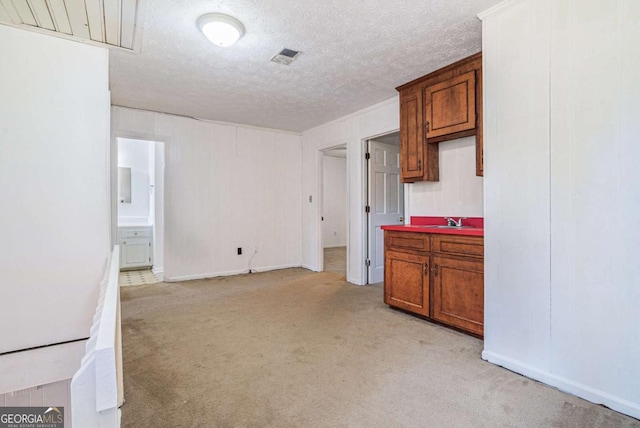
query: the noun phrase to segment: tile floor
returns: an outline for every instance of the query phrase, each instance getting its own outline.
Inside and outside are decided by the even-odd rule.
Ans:
[[[121,271],[119,277],[119,286],[131,286],[153,284],[160,282],[163,282],[149,269],[145,269],[143,270]]]

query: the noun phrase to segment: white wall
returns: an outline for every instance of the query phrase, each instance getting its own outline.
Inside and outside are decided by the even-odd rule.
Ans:
[[[504,38],[499,28],[485,23],[484,29],[483,70],[485,106],[485,154],[485,350],[521,361],[535,361],[535,365],[545,371],[550,371],[550,253],[549,160],[548,67],[548,25],[537,26],[528,24],[534,19],[542,24],[548,11],[548,1],[542,1],[532,8],[524,4],[500,17],[495,18],[511,32]],[[498,48],[497,43],[504,43],[505,50]]]
[[[303,194],[302,217],[302,260],[303,266],[316,271],[321,270],[322,247],[321,242],[321,214],[317,200],[321,190],[320,174],[322,150],[343,144],[347,145],[347,159],[348,227],[347,281],[360,285],[365,283],[366,279],[364,260],[366,236],[363,232],[364,216],[364,160],[363,140],[398,130],[399,124],[398,96],[391,99],[324,125],[305,131],[302,136],[302,189]],[[313,202],[308,202],[311,195]]]
[[[151,176],[154,166],[155,156],[150,156],[150,150],[153,150],[154,144],[153,142],[122,138],[118,140],[118,167],[126,167],[131,168],[131,203],[122,203],[118,200],[118,223],[121,225],[135,225],[139,224],[144,225],[152,224],[153,220],[150,216],[151,205],[150,202],[151,198],[150,187],[155,178]]]
[[[0,198],[3,202],[0,211],[0,258],[1,286],[0,311],[5,326],[0,333],[0,353],[87,337],[98,299],[98,286],[103,275],[109,252],[108,137],[109,125],[108,53],[105,49],[0,25],[0,51],[3,59],[0,71]],[[23,367],[15,370],[29,370],[33,368]]]
[[[114,137],[142,138],[165,142],[165,253],[164,268],[165,280],[181,280],[247,272],[249,268],[263,270],[297,266],[301,265],[301,157],[300,136],[292,133],[247,127],[231,124],[214,123],[170,115],[119,107],[112,107],[112,129]],[[243,256],[236,255],[236,247],[243,247]]]
[[[321,214],[315,202],[308,203],[308,197],[317,195],[321,186],[318,182],[321,150],[346,143],[348,152],[347,183],[348,201],[348,254],[347,281],[360,285],[366,282],[365,256],[366,242],[363,225],[366,220],[364,209],[365,201],[364,194],[366,182],[363,173],[363,141],[399,130],[399,97],[391,99],[324,125],[303,132],[303,190],[305,201],[303,205],[303,265],[312,270],[320,270],[321,246]],[[483,177],[475,177],[475,139],[471,137],[440,143],[440,181],[436,183],[421,182],[405,185],[405,217],[424,215],[483,216]]]
[[[485,270],[485,356],[488,360],[635,417],[640,417],[640,315],[638,311],[640,267],[640,229],[632,223],[640,210],[640,170],[637,165],[640,154],[636,136],[640,133],[640,83],[637,72],[640,68],[640,29],[640,3],[634,0],[602,2],[595,0],[512,1],[484,16],[485,140],[486,205]]]
[[[325,248],[332,247],[346,246],[347,218],[346,171],[347,167],[346,162],[346,158],[329,156],[325,155],[322,160],[323,166],[323,192],[322,196],[323,216],[324,220],[322,224],[323,245]]]
[[[440,181],[436,182],[419,182],[410,184],[407,188],[408,212],[404,215],[407,219],[412,215],[467,217],[484,217],[483,200],[483,177],[476,177],[475,154],[475,137],[468,137],[439,143]]]

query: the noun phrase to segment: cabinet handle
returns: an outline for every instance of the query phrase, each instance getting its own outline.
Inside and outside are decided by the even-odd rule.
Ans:
[[[424,263],[424,275],[428,275],[429,271],[429,267],[428,263]]]
[[[418,169],[420,170],[422,169],[421,160],[422,159],[418,159]]]
[[[437,263],[434,267],[434,275],[437,276],[438,276],[438,267]]]
[[[426,121],[424,125],[425,130],[425,134],[428,133],[429,129],[429,125],[430,125],[429,121]]]

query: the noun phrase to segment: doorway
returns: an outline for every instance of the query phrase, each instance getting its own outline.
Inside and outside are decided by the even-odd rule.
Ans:
[[[114,193],[116,212],[116,242],[120,247],[121,285],[136,285],[153,283],[162,281],[164,274],[164,142],[130,138],[116,137],[117,181]]]
[[[367,268],[368,284],[376,284],[384,281],[384,232],[381,228],[382,225],[404,224],[404,185],[400,179],[400,167],[399,152],[400,140],[399,131],[374,138],[367,141],[366,169],[367,183],[366,199],[367,225]]]
[[[346,277],[347,265],[347,247],[348,243],[347,232],[348,215],[347,200],[347,152],[346,143],[321,151],[322,163],[321,228],[321,234],[323,258],[323,271],[338,273]]]

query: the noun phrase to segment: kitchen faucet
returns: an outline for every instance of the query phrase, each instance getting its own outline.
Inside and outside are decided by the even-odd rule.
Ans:
[[[454,219],[450,217],[443,217],[447,220],[447,224],[448,226],[457,227],[462,227],[463,225],[463,220],[467,218],[466,217],[462,217],[457,221]]]

